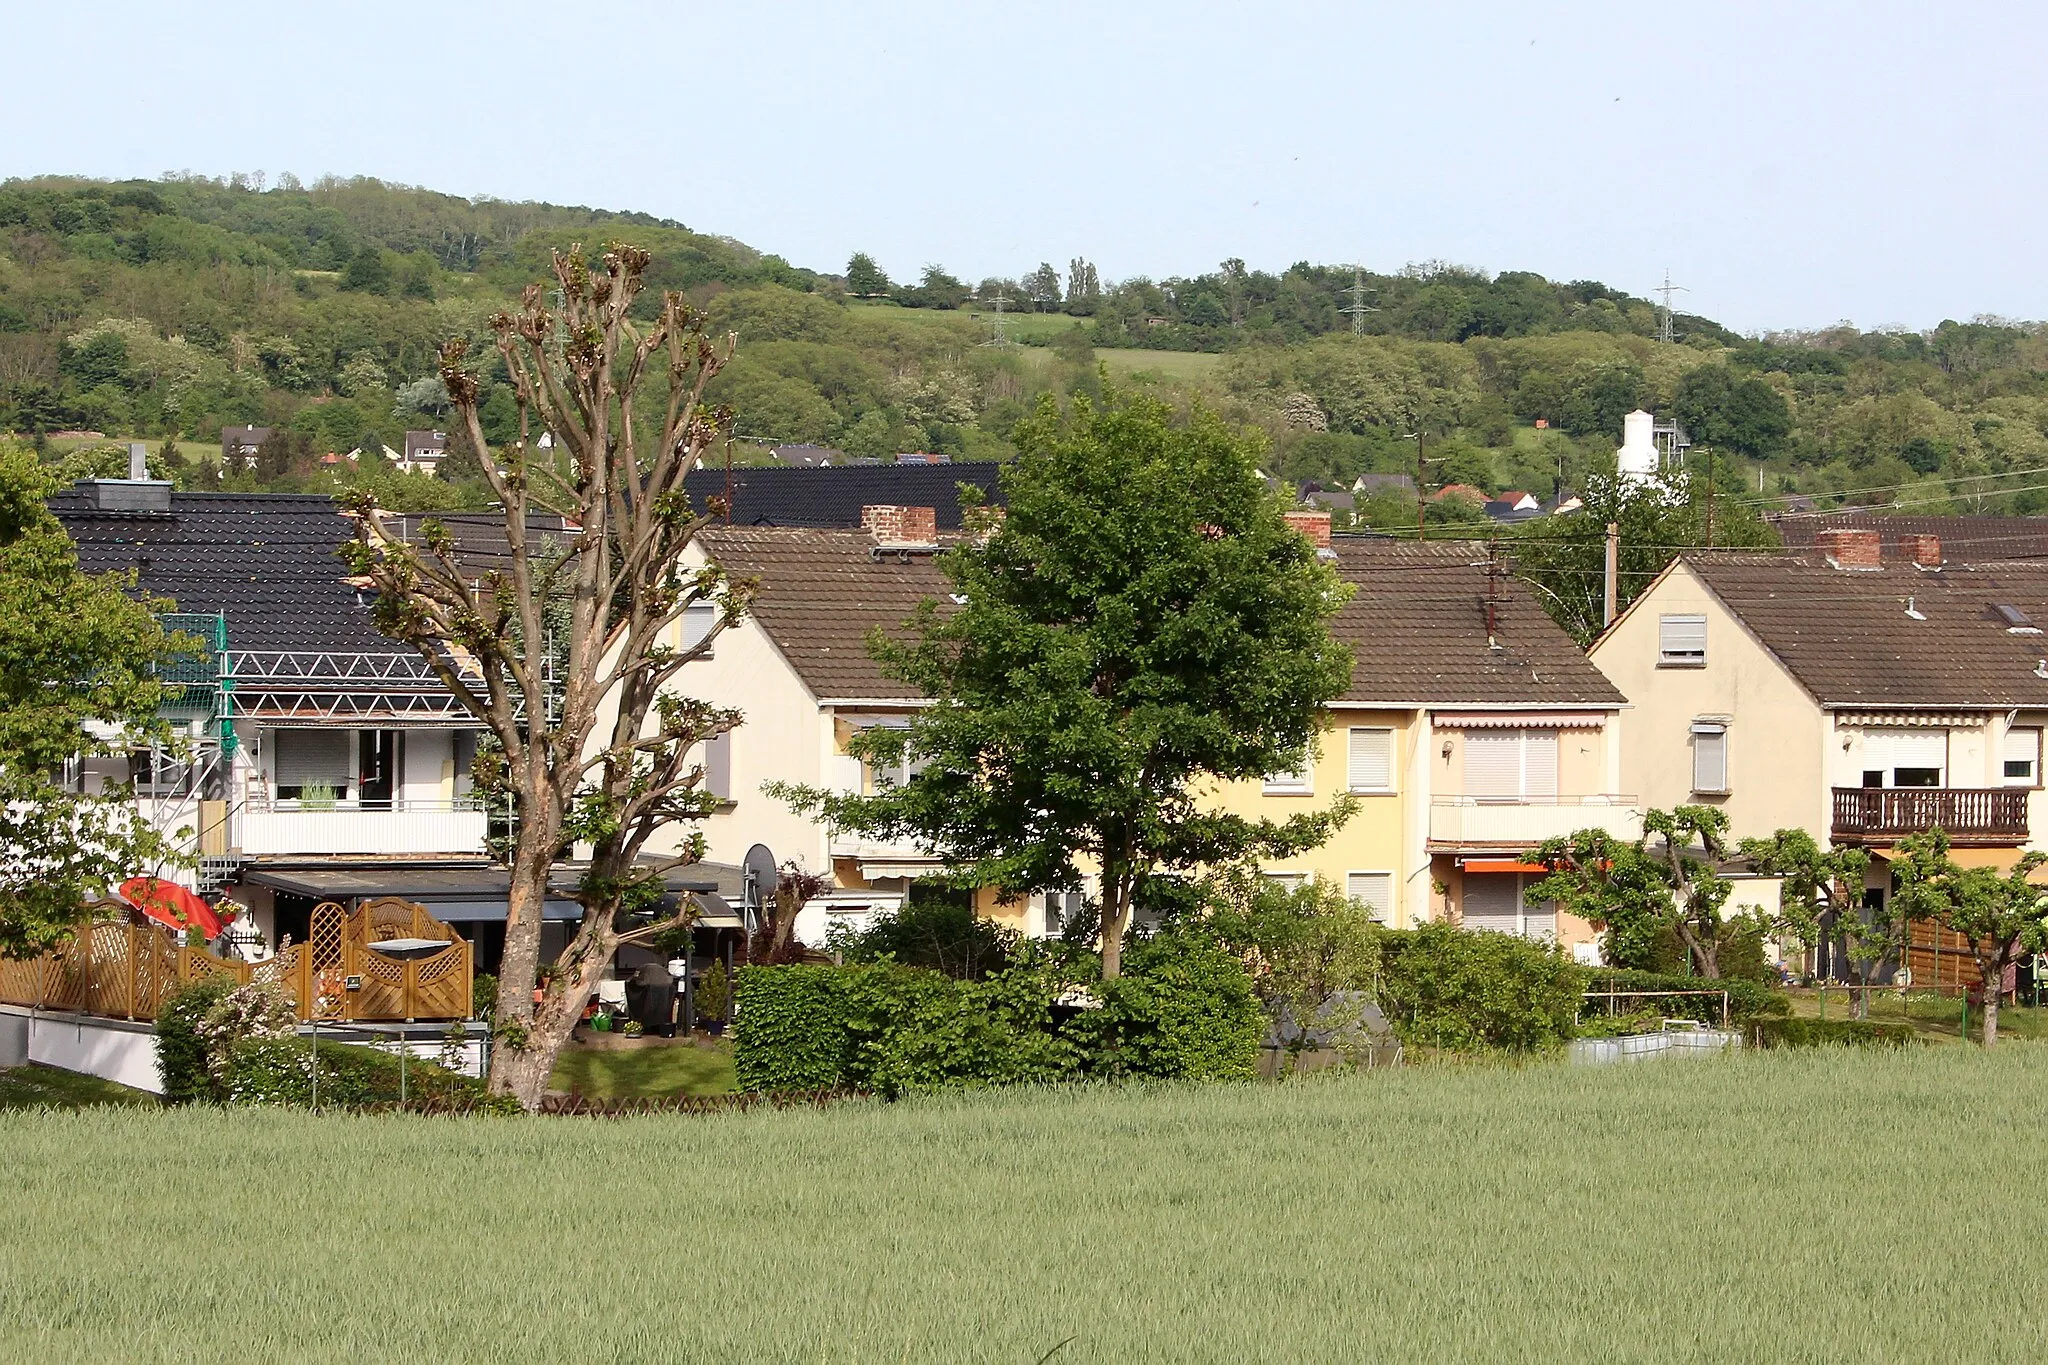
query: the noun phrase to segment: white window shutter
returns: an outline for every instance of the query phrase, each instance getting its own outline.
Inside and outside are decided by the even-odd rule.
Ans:
[[[1392,730],[1384,728],[1354,727],[1349,732],[1348,767],[1348,787],[1354,791],[1389,791],[1393,786]]]
[[[1347,875],[1347,895],[1353,901],[1365,907],[1376,922],[1385,925],[1393,922],[1393,878],[1390,872],[1354,872]]]
[[[1688,614],[1666,614],[1659,618],[1659,662],[1666,664],[1704,664],[1706,656],[1706,619],[1704,615]]]
[[[1268,774],[1264,782],[1264,791],[1273,794],[1304,794],[1312,791],[1311,757],[1305,746],[1291,768]]]
[[[1518,731],[1477,729],[1465,732],[1463,752],[1465,794],[1473,797],[1509,800],[1520,796],[1521,746]]]
[[[693,648],[705,640],[710,634],[716,622],[719,609],[715,604],[706,602],[689,605],[685,608],[682,624],[682,649],[687,650]],[[708,650],[702,657],[712,657]]]
[[[1695,726],[1693,734],[1693,788],[1694,792],[1717,793],[1728,790],[1727,761],[1727,738],[1725,728]]]
[[[732,732],[728,731],[705,741],[703,747],[704,791],[722,800],[732,799],[731,764]]]
[[[2002,743],[2002,780],[2006,786],[2030,787],[2037,785],[2040,769],[2041,730],[2033,728],[2007,730]]]
[[[1546,729],[1521,731],[1524,753],[1523,796],[1534,801],[1556,801],[1558,793],[1558,731]]]
[[[1520,933],[1520,909],[1519,876],[1513,873],[1468,873],[1463,877],[1462,927],[1468,930],[1483,930],[1513,934]]]
[[[350,734],[345,730],[284,729],[273,732],[275,782],[280,787],[326,786],[339,795],[350,786]]]

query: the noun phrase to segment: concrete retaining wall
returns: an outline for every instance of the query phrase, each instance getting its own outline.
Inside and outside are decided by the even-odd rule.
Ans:
[[[162,1093],[156,1061],[156,1041],[151,1024],[105,1019],[69,1013],[36,1013],[12,1006],[0,1006],[0,1065],[34,1062],[95,1076],[153,1094]],[[20,1062],[8,1060],[16,1054],[9,1042],[19,1039]]]

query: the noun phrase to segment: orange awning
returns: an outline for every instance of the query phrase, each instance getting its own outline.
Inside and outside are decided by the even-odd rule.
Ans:
[[[1544,866],[1511,859],[1474,859],[1463,860],[1461,866],[1466,872],[1487,873],[1516,873],[1547,874],[1552,870]]]

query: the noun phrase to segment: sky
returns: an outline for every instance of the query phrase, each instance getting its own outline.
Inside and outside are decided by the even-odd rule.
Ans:
[[[1854,324],[1919,328],[1982,314],[2048,319],[2040,224],[2048,219],[2048,7],[2035,3],[1556,3],[1053,2],[641,4],[411,3],[173,5],[74,0],[25,8],[8,22],[16,73],[0,112],[0,175],[361,174],[468,195],[644,210],[831,272],[865,249],[899,280],[934,262],[971,281],[1086,256],[1107,279],[1199,273],[1232,256],[1276,272],[1298,259],[1392,270],[1427,261],[1599,280],[1645,297],[1669,275],[1678,306],[1746,332]],[[75,55],[40,88],[23,53]]]

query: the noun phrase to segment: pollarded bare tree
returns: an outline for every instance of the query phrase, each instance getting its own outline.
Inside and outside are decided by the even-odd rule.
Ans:
[[[755,584],[683,562],[687,546],[712,517],[691,507],[683,481],[703,453],[727,436],[731,414],[705,406],[705,386],[730,359],[736,338],[710,339],[702,315],[672,291],[644,325],[629,317],[650,257],[645,250],[613,243],[594,264],[577,248],[554,256],[554,310],[539,285],[527,287],[519,310],[490,320],[518,409],[518,439],[481,464],[502,507],[508,553],[485,573],[464,562],[447,527],[429,520],[413,544],[396,538],[370,496],[354,495],[359,538],[349,548],[353,568],[375,587],[378,628],[417,649],[438,677],[497,737],[501,780],[517,812],[490,1088],[532,1109],[614,950],[689,921],[689,905],[661,914],[665,874],[701,856],[702,836],[677,829],[712,808],[692,746],[735,728],[741,717],[667,690],[680,669],[748,610]],[[576,869],[582,921],[554,970],[542,971],[539,934],[551,874],[581,844],[590,858]],[[479,417],[479,383],[459,339],[443,349],[441,375],[474,450],[488,451]],[[533,535],[528,514],[557,513],[572,523],[559,545]],[[712,608],[708,631],[684,631],[692,606]]]

